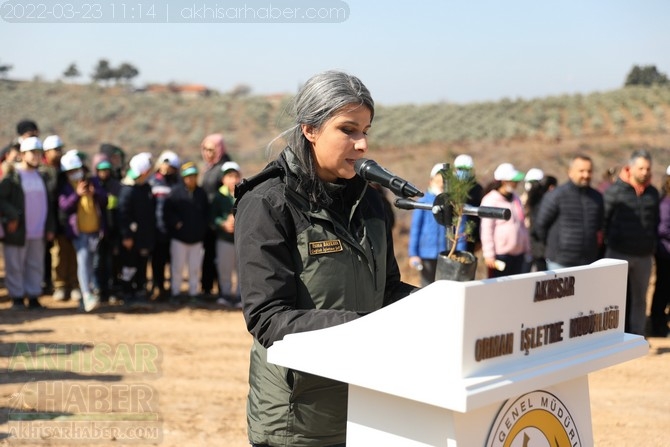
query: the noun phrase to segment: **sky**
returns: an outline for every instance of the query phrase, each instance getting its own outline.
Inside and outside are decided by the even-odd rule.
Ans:
[[[78,82],[88,82],[99,59],[108,59],[112,68],[126,62],[135,66],[141,74],[132,81],[136,87],[149,83],[199,83],[224,92],[245,84],[256,94],[295,93],[300,84],[319,71],[337,69],[356,75],[366,84],[378,104],[388,105],[444,102],[465,103],[604,91],[620,88],[633,65],[656,65],[660,72],[670,73],[670,1],[662,0],[467,1],[377,2],[358,0],[134,0],[93,3],[89,0],[0,0],[0,63],[13,65],[8,78],[57,80],[71,63],[75,63],[82,75]],[[127,20],[143,12],[143,23],[123,23],[124,7]],[[61,17],[69,10],[82,23],[73,23]]]

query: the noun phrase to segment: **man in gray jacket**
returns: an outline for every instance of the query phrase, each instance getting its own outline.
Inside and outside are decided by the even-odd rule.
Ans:
[[[602,230],[604,210],[603,196],[599,192],[590,186],[593,168],[592,160],[586,155],[578,154],[571,160],[568,171],[569,181],[549,192],[542,200],[534,228],[536,236],[546,244],[545,255],[548,269],[553,270],[561,268],[588,264],[597,260],[602,242]]]

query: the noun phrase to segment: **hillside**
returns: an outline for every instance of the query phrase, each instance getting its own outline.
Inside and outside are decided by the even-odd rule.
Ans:
[[[371,133],[369,156],[399,175],[422,187],[426,185],[428,173],[435,162],[450,162],[457,154],[466,152],[473,156],[480,181],[487,184],[496,165],[507,160],[522,170],[538,167],[564,181],[567,161],[572,153],[583,150],[595,160],[595,182],[609,166],[621,164],[634,148],[643,147],[651,151],[654,158],[654,181],[658,184],[670,160],[670,87],[628,87],[622,89],[585,95],[567,95],[527,100],[506,100],[461,105],[448,103],[390,106],[378,105]],[[266,146],[289,122],[284,112],[290,98],[233,95],[217,93],[204,97],[184,97],[171,93],[153,94],[132,92],[125,88],[58,83],[0,81],[0,142],[8,142],[15,137],[15,123],[27,117],[38,121],[43,136],[59,133],[69,146],[93,153],[102,141],[121,145],[129,154],[147,150],[156,154],[164,149],[173,149],[183,157],[199,161],[199,143],[205,135],[215,132],[224,133],[230,153],[242,166],[247,177],[258,170],[267,162]],[[397,210],[399,236],[406,234],[410,212]]]
[[[585,95],[567,95],[528,100],[507,100],[460,105],[447,103],[391,106],[378,105],[371,135],[371,156],[398,173],[420,183],[434,162],[451,160],[456,153],[468,152],[474,156],[480,176],[486,176],[501,161],[511,161],[524,170],[536,165],[561,176],[564,170],[565,153],[580,149],[588,152],[596,159],[596,168],[602,170],[621,161],[633,147],[647,147],[656,157],[658,172],[670,162],[664,148],[670,147],[670,87],[630,87],[619,90]],[[206,97],[185,97],[171,93],[153,94],[132,92],[125,88],[59,83],[0,81],[0,142],[8,142],[15,136],[14,124],[22,118],[31,118],[39,123],[43,135],[59,133],[69,145],[93,153],[102,141],[118,144],[130,153],[170,149],[191,157],[205,134],[216,132],[224,133],[231,154],[251,170],[257,169],[266,160],[265,145],[288,124],[284,111],[289,99],[280,97],[238,96],[215,93]]]

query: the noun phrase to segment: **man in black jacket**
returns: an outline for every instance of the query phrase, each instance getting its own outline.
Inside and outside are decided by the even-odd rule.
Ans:
[[[548,269],[553,270],[566,267],[590,264],[598,259],[599,247],[602,241],[602,227],[604,208],[602,194],[590,186],[593,168],[592,160],[586,155],[578,154],[571,160],[568,171],[569,181],[551,191],[543,198],[534,227],[535,235],[546,244],[545,255]]]
[[[625,332],[644,335],[646,320],[646,297],[657,240],[657,231],[659,219],[659,194],[657,189],[651,185],[651,155],[645,150],[635,150],[628,163],[621,171],[620,176],[612,186],[606,190],[604,197],[605,207],[604,229],[606,248],[605,257],[626,260],[628,264],[628,279]]]

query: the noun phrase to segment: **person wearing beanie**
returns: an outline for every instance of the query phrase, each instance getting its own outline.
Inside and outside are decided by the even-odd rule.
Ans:
[[[121,271],[122,297],[125,305],[133,307],[143,307],[147,301],[147,268],[148,260],[155,246],[155,229],[156,225],[155,202],[148,179],[152,173],[153,163],[151,153],[143,152],[132,157],[129,163],[129,169],[124,177],[119,195],[119,230],[122,243],[120,257],[122,262]]]
[[[239,165],[235,162],[230,161],[223,164],[221,168],[221,185],[212,202],[210,216],[210,226],[214,228],[217,234],[216,249],[216,264],[220,288],[217,303],[229,308],[241,308],[239,280],[234,290],[232,278],[237,276],[237,261],[234,244],[234,234],[235,220],[232,211],[235,199],[234,194],[235,186],[241,181],[241,173]]]
[[[23,139],[20,147],[22,159],[19,165],[7,172],[0,184],[0,213],[3,217],[5,274],[5,283],[14,307],[42,308],[38,300],[42,292],[42,283],[44,271],[44,262],[45,242],[53,239],[55,226],[53,215],[50,209],[51,201],[44,176],[38,171],[42,156],[42,143],[36,136]]]
[[[152,282],[153,299],[163,300],[169,297],[170,289],[166,284],[165,270],[170,260],[170,238],[164,220],[164,203],[172,188],[182,181],[179,174],[180,162],[179,156],[173,151],[166,150],[161,153],[156,161],[154,174],[148,179],[156,202],[156,241],[151,258]]]
[[[222,133],[215,133],[206,136],[201,143],[201,154],[204,164],[201,185],[207,194],[208,200],[211,203],[220,186],[221,166],[226,162],[231,161],[231,158],[227,152]],[[212,293],[214,283],[217,279],[217,274],[215,262],[216,250],[216,235],[214,230],[208,226],[204,241],[204,252],[202,268],[201,287],[203,294],[208,295]]]
[[[198,170],[194,162],[186,162],[181,166],[180,173],[183,182],[174,186],[165,200],[164,211],[164,220],[170,239],[171,291],[174,299],[180,295],[184,266],[186,265],[188,272],[188,296],[191,303],[196,303],[198,292],[198,277],[202,263],[203,243],[206,230],[208,226],[209,202],[203,188],[198,185]]]
[[[58,203],[59,209],[65,219],[64,231],[66,236],[72,241],[76,254],[77,275],[82,297],[81,302],[85,311],[90,312],[99,306],[100,302],[99,292],[100,288],[94,273],[94,262],[97,255],[99,242],[105,232],[106,224],[107,193],[102,187],[97,177],[85,175],[82,161],[76,150],[69,150],[61,159],[61,168],[67,178],[66,182],[62,184],[58,194]]]

